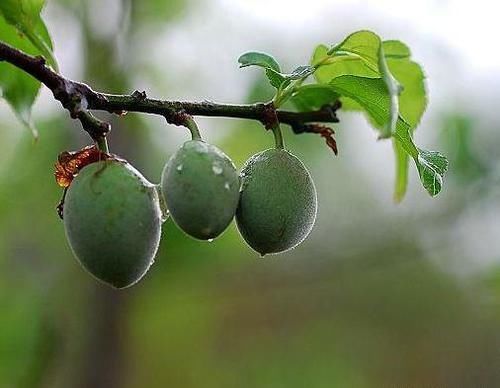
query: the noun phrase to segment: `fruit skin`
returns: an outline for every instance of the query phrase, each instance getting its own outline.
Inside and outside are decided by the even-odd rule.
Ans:
[[[317,195],[313,180],[303,163],[296,157],[284,149],[269,149],[255,155],[248,160],[242,170],[240,175],[242,179],[242,190],[236,216],[237,226],[244,239],[251,247],[262,255],[286,251],[295,247],[303,241],[309,234],[314,224],[317,211]]]
[[[161,223],[161,215],[157,190],[139,172],[126,162],[115,160],[108,160],[90,164],[83,168],[72,182],[67,192],[64,205],[63,216],[66,235],[73,252],[84,268],[100,280],[116,288],[123,288],[131,286],[141,279],[152,263],[160,241]]]
[[[233,219],[238,204],[239,196],[240,182],[237,170],[231,160],[217,147],[200,140],[192,140],[184,143],[182,147],[170,158],[163,171],[161,181],[161,186],[167,207],[174,222],[187,234],[197,239],[206,240],[215,238],[223,232]]]

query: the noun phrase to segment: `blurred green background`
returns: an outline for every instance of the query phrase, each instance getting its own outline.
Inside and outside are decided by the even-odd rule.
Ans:
[[[231,102],[265,101],[272,95],[258,71],[237,69],[237,56],[248,49],[272,52],[289,69],[307,62],[316,43],[336,43],[348,33],[363,28],[376,30],[384,39],[403,39],[413,50],[413,57],[425,67],[431,104],[416,135],[420,144],[443,151],[451,160],[444,191],[434,200],[424,192],[412,167],[408,197],[398,206],[391,201],[394,169],[390,142],[379,142],[362,116],[340,112],[341,123],[335,126],[341,155],[335,158],[318,136],[284,134],[289,149],[307,164],[316,182],[319,199],[319,215],[311,236],[294,251],[261,259],[241,240],[234,225],[212,244],[188,239],[168,220],[155,265],[139,284],[122,292],[109,289],[84,272],[70,252],[55,207],[62,193],[53,179],[53,165],[60,151],[79,149],[90,141],[45,89],[35,106],[35,121],[41,134],[37,143],[3,102],[0,106],[0,374],[0,387],[100,388],[173,387],[494,387],[500,386],[500,142],[498,110],[500,99],[500,60],[494,48],[496,5],[483,2],[309,1],[307,5],[287,1],[171,0],[49,0],[43,15],[55,40],[55,51],[63,74],[111,93],[129,93],[136,89],[161,98]],[[189,137],[186,130],[166,124],[161,118],[134,114],[114,117],[99,115],[112,122],[111,151],[126,158],[155,183],[170,155]],[[251,154],[273,145],[272,135],[253,122],[215,118],[198,120],[205,139],[220,146],[240,166]]]

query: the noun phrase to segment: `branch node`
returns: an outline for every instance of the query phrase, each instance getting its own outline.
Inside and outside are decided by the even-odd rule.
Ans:
[[[77,112],[75,119],[77,117],[80,121],[84,130],[91,136],[94,141],[97,141],[101,138],[106,136],[110,132],[111,128],[110,124],[97,118],[89,112],[84,110],[81,110]]]
[[[130,95],[133,97],[139,100],[145,100],[147,97],[147,95],[145,91],[140,91],[136,90]]]
[[[182,110],[173,110],[167,114],[164,115],[165,119],[166,119],[167,123],[178,126],[187,126],[189,121],[193,119],[192,116],[186,113],[185,110],[181,109]]]
[[[337,100],[331,104],[328,104],[321,107],[321,110],[328,112],[331,116],[332,122],[339,122],[339,120],[336,114],[336,111],[341,108],[342,104],[340,100]]]
[[[266,130],[270,130],[279,126],[279,121],[276,108],[272,102],[265,104],[259,104],[258,107],[261,111],[261,118],[260,120],[266,129]]]

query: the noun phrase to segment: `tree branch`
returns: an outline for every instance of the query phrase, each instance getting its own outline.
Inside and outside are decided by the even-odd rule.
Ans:
[[[336,111],[341,105],[337,103],[326,106],[318,110],[305,112],[296,112],[280,110],[275,110],[276,116],[269,114],[269,109],[274,110],[272,104],[259,103],[243,105],[214,103],[209,101],[198,102],[172,101],[153,99],[147,97],[145,92],[136,91],[130,95],[118,95],[96,92],[85,84],[68,79],[57,73],[47,66],[43,58],[31,56],[0,41],[0,61],[5,61],[31,75],[50,89],[55,97],[69,112],[72,117],[80,120],[84,129],[96,141],[105,137],[110,128],[109,124],[101,121],[92,115],[88,110],[99,110],[119,114],[127,112],[140,112],[164,116],[168,122],[177,125],[185,125],[186,116],[195,116],[226,117],[256,120],[269,127],[269,116],[277,117],[280,123],[290,125],[296,134],[308,132],[308,123],[335,123],[339,121],[336,115]]]

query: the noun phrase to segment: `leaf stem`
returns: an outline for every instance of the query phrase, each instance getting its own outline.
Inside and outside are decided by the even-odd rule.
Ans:
[[[283,105],[293,94],[302,84],[308,76],[306,76],[295,81],[283,90],[279,89],[274,99],[273,100],[274,106],[277,108]]]

